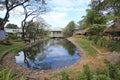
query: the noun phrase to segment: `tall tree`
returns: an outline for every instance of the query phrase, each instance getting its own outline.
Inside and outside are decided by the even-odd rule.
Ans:
[[[29,21],[27,24],[28,24],[25,28],[26,32],[26,36],[30,39],[34,39],[35,40],[38,34],[39,24],[38,22]]]
[[[47,8],[46,4],[44,0],[39,0],[41,1],[37,0],[31,0],[27,3],[29,4],[26,4],[22,5],[22,6],[24,10],[24,18],[21,23],[22,31],[22,35],[23,41],[25,36],[23,35],[25,35],[25,31],[24,30],[26,25],[26,21],[31,15],[32,19],[31,20],[35,19],[37,17],[41,14],[47,11],[48,11]]]
[[[97,6],[95,6],[95,8],[100,10],[101,11],[106,11],[108,13],[113,13],[114,17],[115,15],[114,21],[118,21],[119,20],[120,22],[120,1],[118,0],[100,0],[100,4],[99,2]],[[97,0],[92,0],[95,1]]]
[[[4,18],[0,20],[0,30],[4,30],[4,27],[10,16],[10,11],[11,11],[17,7],[24,4],[30,0],[0,0],[0,2],[1,6],[2,4],[1,9],[6,9],[6,12]]]
[[[64,36],[69,37],[73,35],[73,30],[75,29],[75,25],[74,21],[70,21],[67,25],[63,31],[64,35]]]

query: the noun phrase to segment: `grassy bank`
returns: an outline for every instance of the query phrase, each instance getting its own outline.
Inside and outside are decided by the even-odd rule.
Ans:
[[[23,43],[19,42],[15,42],[11,41],[9,45],[4,44],[0,44],[0,61],[2,57],[5,53],[9,52],[12,53],[14,53],[26,47],[25,46]]]
[[[92,56],[96,56],[97,55],[97,51],[92,47],[92,42],[86,39],[77,37],[73,37],[77,44],[78,43],[88,54],[88,55]]]

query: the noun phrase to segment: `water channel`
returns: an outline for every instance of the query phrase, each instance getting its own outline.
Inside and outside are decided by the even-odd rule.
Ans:
[[[63,68],[61,67],[69,66],[75,63],[77,59],[81,58],[80,57],[78,52],[75,46],[69,41],[65,39],[50,39],[39,43],[39,44],[33,46],[20,51],[20,53],[19,51],[17,55],[16,53],[15,60],[16,58],[16,63],[18,63],[20,65],[25,67],[26,66],[30,68],[43,69],[43,70],[52,69]]]

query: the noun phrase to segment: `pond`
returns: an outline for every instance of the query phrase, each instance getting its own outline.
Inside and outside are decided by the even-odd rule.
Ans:
[[[54,69],[61,68],[67,66],[69,66],[76,62],[77,58],[78,60],[79,58],[80,57],[78,52],[75,46],[69,41],[65,39],[48,39],[50,40],[46,40],[42,42],[39,42],[39,44],[33,46],[25,49],[17,53],[19,54],[16,54],[15,59],[16,59],[16,63],[17,63],[22,66],[26,66],[30,68],[43,69],[41,70]]]

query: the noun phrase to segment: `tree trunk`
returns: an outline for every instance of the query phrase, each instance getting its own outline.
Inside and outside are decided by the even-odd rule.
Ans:
[[[22,30],[22,39],[24,42],[25,38],[25,19],[24,19],[21,24]]]

